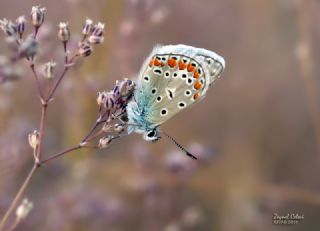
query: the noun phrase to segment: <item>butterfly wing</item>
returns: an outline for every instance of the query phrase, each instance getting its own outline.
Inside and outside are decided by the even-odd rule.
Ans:
[[[135,93],[135,98],[144,121],[148,124],[159,125],[170,118],[183,109],[201,100],[205,95],[209,87],[221,74],[225,65],[223,58],[213,52],[207,50],[184,45],[169,45],[167,46],[156,46],[142,67],[139,77],[138,86]]]

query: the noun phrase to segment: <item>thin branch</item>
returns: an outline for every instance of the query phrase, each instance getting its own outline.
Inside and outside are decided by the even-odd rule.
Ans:
[[[35,69],[34,63],[30,64],[31,71],[32,70],[36,85],[39,96],[42,101],[43,99],[43,94],[40,83],[38,76]]]
[[[48,103],[51,100],[54,94],[61,82],[69,68],[69,67],[70,66],[66,65],[62,73],[58,79],[55,83],[48,96],[46,100]]]
[[[39,145],[37,151],[37,157],[39,161],[41,161],[42,151],[42,146],[43,140],[45,129],[45,123],[47,111],[48,105],[46,102],[42,102],[42,109],[40,123],[39,140]]]
[[[41,165],[44,165],[53,160],[59,157],[75,150],[81,149],[81,148],[86,147],[79,144],[75,146],[67,149],[59,153],[55,154],[48,158],[40,162]]]

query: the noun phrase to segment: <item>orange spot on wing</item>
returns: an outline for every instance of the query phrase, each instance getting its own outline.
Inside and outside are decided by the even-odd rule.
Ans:
[[[195,71],[194,74],[194,78],[199,78],[200,76],[199,72],[197,71]]]
[[[198,81],[194,84],[194,88],[197,90],[199,90],[202,86],[202,84]]]
[[[162,62],[159,64],[163,67],[166,65],[164,64],[166,63]]]
[[[181,70],[185,69],[187,65],[183,62],[181,61],[179,61],[179,70]]]
[[[194,71],[195,67],[190,64],[188,64],[187,69],[188,72],[190,72]]]
[[[149,66],[149,67],[153,67],[152,66],[154,62],[153,58],[151,61],[150,59]]]
[[[160,61],[157,59],[154,60],[154,65],[156,66],[160,66],[161,65],[161,61]]]
[[[168,61],[168,65],[172,68],[176,66],[177,64],[176,60],[172,59],[169,59]]]
[[[196,93],[193,97],[194,100],[196,100],[200,97],[200,93]]]

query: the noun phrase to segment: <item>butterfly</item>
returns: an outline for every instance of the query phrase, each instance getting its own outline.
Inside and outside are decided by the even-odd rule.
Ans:
[[[157,45],[146,60],[143,65],[138,76],[137,86],[134,91],[134,97],[127,105],[128,129],[129,134],[133,132],[143,134],[143,138],[148,141],[157,141],[160,137],[160,131],[159,126],[182,110],[198,102],[204,98],[208,89],[221,75],[225,67],[225,62],[222,57],[211,51],[205,49],[179,44],[181,45],[167,45],[165,46]],[[182,150],[186,150],[172,138],[165,133],[165,135],[174,141]],[[190,156],[196,159],[192,154],[185,152]]]

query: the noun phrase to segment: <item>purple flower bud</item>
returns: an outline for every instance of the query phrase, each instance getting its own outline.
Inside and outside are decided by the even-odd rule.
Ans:
[[[70,31],[68,25],[68,23],[66,22],[60,22],[59,24],[59,28],[58,35],[60,39],[62,42],[66,42],[69,41],[70,37]]]
[[[105,104],[105,108],[106,110],[110,110],[114,108],[115,102],[114,95],[112,93],[108,92],[106,95]]]
[[[99,22],[93,27],[92,34],[92,35],[102,37],[103,35],[105,25],[103,23]]]
[[[86,57],[90,55],[91,55],[92,51],[93,51],[93,47],[87,42],[80,42],[78,48],[78,54],[82,57]]]
[[[133,81],[126,79],[125,79],[118,84],[119,88],[119,93],[120,91],[121,96],[125,96],[129,95],[133,92],[135,85]]]
[[[104,30],[104,24],[103,24],[100,22],[99,22],[93,27],[91,36],[89,37],[88,42],[92,44],[99,44],[103,42],[104,40],[103,34]]]
[[[92,31],[93,25],[93,21],[91,19],[87,18],[84,27],[83,25],[82,33],[84,36],[88,36]]]
[[[26,21],[25,16],[19,16],[16,20],[16,27],[18,34],[19,32],[20,38],[21,38],[24,32],[25,28],[25,23]]]
[[[31,12],[31,21],[33,26],[35,27],[39,27],[43,24],[44,20],[44,15],[45,17],[44,11],[45,13],[46,8],[42,7],[39,5],[37,6],[33,6]]]

